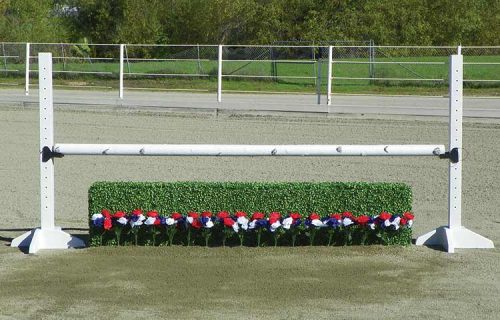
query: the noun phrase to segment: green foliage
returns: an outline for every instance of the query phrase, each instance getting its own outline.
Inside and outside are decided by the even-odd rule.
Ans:
[[[53,42],[63,40],[66,36],[66,30],[62,26],[62,19],[57,13],[57,3],[52,0],[4,0],[0,2],[0,37],[1,41],[38,42]]]
[[[130,212],[135,209],[139,208],[145,211],[156,210],[163,216],[167,216],[174,212],[186,213],[190,211],[210,211],[216,213],[220,211],[244,211],[250,214],[257,211],[268,213],[276,211],[285,215],[291,212],[299,212],[305,215],[315,212],[323,216],[333,213],[349,211],[356,215],[369,214],[373,216],[383,211],[400,214],[406,211],[411,211],[412,194],[409,186],[397,183],[336,183],[326,182],[320,183],[302,182],[270,183],[222,182],[96,182],[89,188],[89,218],[104,209]],[[211,241],[225,245],[238,245],[245,244],[270,246],[275,245],[314,245],[387,244],[408,245],[411,241],[411,229],[403,228],[397,231],[381,230],[374,232],[360,226],[336,229],[334,233],[323,228],[317,230],[301,227],[291,231],[275,233],[256,231],[230,237],[224,228],[217,227],[209,235],[199,230],[183,227],[177,232],[172,232],[178,229],[159,229],[154,239],[150,237],[151,230],[140,230],[127,227],[117,235],[115,230],[105,232],[101,229],[94,228],[90,219],[90,245],[116,244],[118,239],[125,239],[120,244],[148,243],[152,245],[164,244],[207,245]]]
[[[372,40],[381,45],[488,45],[498,45],[500,1],[494,0],[403,0],[353,1],[343,0],[174,0],[38,0],[2,0],[0,4],[0,36],[3,41],[20,41],[45,42],[65,39],[73,41],[87,37],[91,43],[183,43],[268,44],[275,41],[294,40],[323,41],[340,40]]]
[[[316,212],[320,214],[349,211],[357,215],[370,213],[377,214],[383,211],[394,212],[400,212],[411,211],[412,194],[409,186],[396,183],[372,183],[356,182],[350,183],[332,182],[314,183],[309,182],[279,183],[215,182],[174,182],[170,183],[154,182],[96,182],[89,188],[89,216],[100,211],[104,208],[114,211],[120,210],[129,212],[137,208],[145,210],[156,210],[161,214],[169,214],[176,211],[183,213],[190,211],[209,211],[216,212],[225,210],[230,212],[241,211],[252,212],[256,211],[267,212],[277,211],[282,213],[295,212],[307,213]]]

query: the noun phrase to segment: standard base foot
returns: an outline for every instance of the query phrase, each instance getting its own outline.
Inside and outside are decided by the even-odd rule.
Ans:
[[[437,246],[443,247],[447,252],[451,253],[455,252],[455,248],[494,248],[494,245],[492,241],[476,233],[475,233],[464,227],[449,228],[442,226],[417,238],[416,245]]]
[[[67,233],[62,231],[59,227],[52,229],[42,229],[40,228],[34,229],[14,239],[11,244],[11,247],[29,247],[29,253],[32,254],[37,252],[41,249],[57,249],[80,248],[85,247],[84,241]]]

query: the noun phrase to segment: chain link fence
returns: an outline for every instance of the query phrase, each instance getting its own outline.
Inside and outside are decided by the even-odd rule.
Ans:
[[[458,47],[376,46],[371,43],[321,43],[313,45],[292,45],[288,44],[258,45],[222,45],[222,56],[219,62],[219,45],[177,45],[57,43],[13,43],[3,42],[0,48],[0,86],[25,86],[27,91],[30,85],[37,85],[37,57],[39,52],[52,52],[54,64],[54,85],[67,87],[117,89],[123,82],[123,88],[131,90],[193,90],[216,91],[219,63],[222,67],[221,74],[224,91],[297,92],[324,93],[328,82],[328,48],[332,46],[332,92],[380,92],[392,88],[415,88],[420,90],[435,88],[446,90],[448,83],[449,56],[458,52]],[[490,47],[462,47],[461,52],[464,56],[464,87],[489,89],[495,95],[500,87],[500,46]]]

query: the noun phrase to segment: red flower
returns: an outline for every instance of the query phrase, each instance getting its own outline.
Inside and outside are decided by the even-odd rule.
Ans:
[[[125,215],[125,212],[121,211],[117,211],[113,216],[113,218],[120,219],[120,218],[125,217],[126,213]]]
[[[247,215],[247,213],[242,211],[237,211],[235,214],[235,215],[237,218],[242,217],[246,217]]]
[[[107,217],[105,218],[111,217],[111,215],[110,211],[106,209],[102,209],[102,210],[101,212],[104,217]]]
[[[309,220],[319,220],[320,218],[320,217],[316,212],[315,214],[314,212],[309,215]]]
[[[298,213],[291,213],[290,216],[293,220],[301,219],[303,217]]]
[[[211,217],[212,215],[213,214],[209,211],[205,211],[201,213],[201,216],[204,217]]]
[[[281,217],[280,213],[276,212],[271,212],[269,216],[269,223],[272,224],[280,220],[281,218]]]
[[[228,218],[230,216],[229,212],[225,211],[222,211],[218,213],[217,218],[222,219]]]
[[[132,214],[137,216],[142,214],[144,212],[140,209],[134,209],[132,212]]]
[[[345,218],[350,218],[352,221],[354,217],[352,213],[347,211],[345,212],[343,212],[342,217]]]
[[[363,225],[367,224],[369,222],[370,218],[366,215],[362,215],[358,217],[357,216],[356,220],[358,224]]]
[[[158,216],[158,212],[154,210],[153,211],[149,211],[147,214],[148,217],[157,218]]]
[[[402,218],[400,220],[400,225],[404,225],[402,226],[406,225],[408,221],[406,220],[408,219]]]
[[[379,215],[379,219],[380,219],[384,221],[389,219],[393,216],[389,213],[384,211],[385,212],[383,212]]]
[[[201,222],[197,219],[194,219],[191,225],[192,227],[196,229],[200,229],[202,226]]]
[[[157,217],[156,218],[154,222],[154,225],[160,225],[161,223],[161,219]]]
[[[235,223],[236,222],[232,219],[228,217],[224,218],[223,217],[223,222],[224,226],[228,227],[232,227]]]
[[[330,217],[331,218],[338,220],[341,220],[342,218],[341,214],[335,213],[336,214],[331,214]]]
[[[176,212],[174,212],[173,214],[172,212],[171,218],[175,219],[173,220],[178,220],[182,218],[182,215],[180,213]]]
[[[406,212],[404,213],[403,214],[403,218],[405,218],[407,220],[412,220],[414,219],[414,215],[410,212]]]
[[[253,214],[251,218],[252,222],[254,220],[256,220],[264,219],[264,214],[260,212],[257,212],[253,213]]]
[[[112,227],[112,223],[111,218],[105,218],[103,226],[105,230],[110,230]]]
[[[190,217],[194,219],[198,219],[199,218],[199,214],[196,212],[188,212],[188,217]]]

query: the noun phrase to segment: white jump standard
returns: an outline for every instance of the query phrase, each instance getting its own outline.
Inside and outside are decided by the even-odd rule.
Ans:
[[[54,142],[52,72],[52,57],[50,53],[39,53],[39,97],[40,119],[40,154],[41,220],[41,227],[26,233],[14,239],[11,244],[12,247],[25,247],[29,246],[29,253],[35,253],[41,249],[60,249],[84,247],[85,243],[80,239],[72,236],[62,231],[61,228],[55,226],[54,161],[47,156],[46,150],[55,143]]]
[[[494,245],[492,241],[462,226],[461,215],[462,191],[462,128],[463,106],[463,57],[460,53],[459,47],[459,54],[451,56],[450,60],[449,81],[449,145],[451,155],[449,166],[448,219],[448,226],[443,226],[417,238],[416,245],[442,246],[447,252],[454,252],[456,248],[493,248]]]
[[[52,87],[52,57],[50,53],[39,53],[40,111],[40,156],[41,178],[41,227],[12,240],[11,247],[29,247],[29,253],[35,253],[41,249],[59,249],[83,247],[84,242],[63,232],[60,228],[55,227],[54,159],[69,155],[89,155],[156,156],[431,156],[450,159],[449,192],[449,226],[439,228],[417,239],[417,245],[441,245],[449,252],[454,252],[455,248],[493,248],[493,242],[468,230],[461,225],[461,177],[462,125],[462,55],[454,55],[451,59],[450,94],[450,151],[446,153],[444,145],[237,145],[161,144],[55,144],[54,137]]]

